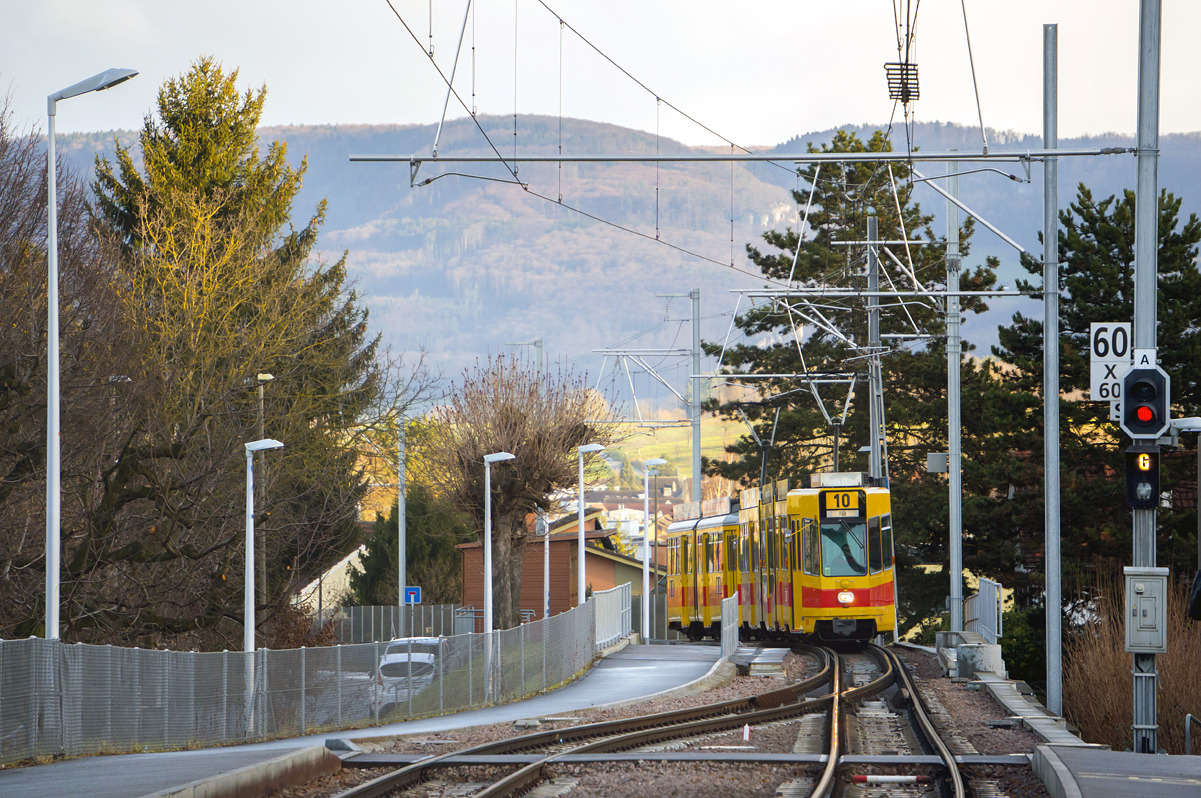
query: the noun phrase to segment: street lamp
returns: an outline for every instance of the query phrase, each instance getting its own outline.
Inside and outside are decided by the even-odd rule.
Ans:
[[[254,577],[254,481],[253,470],[254,456],[256,452],[283,447],[284,443],[273,439],[262,439],[245,443],[247,476],[246,481],[246,511],[245,515],[246,533],[246,554],[244,590],[244,651],[248,653],[255,651],[255,600]]]
[[[642,612],[642,629],[644,641],[650,640],[650,605],[652,597],[650,590],[649,565],[650,549],[650,533],[649,494],[650,490],[649,479],[651,467],[664,464],[667,460],[660,458],[655,458],[644,462],[644,519],[643,552]]]
[[[264,387],[266,383],[275,380],[274,375],[267,373],[258,373],[256,378],[258,406],[257,418],[258,426],[258,435],[259,439],[265,439],[264,418]],[[258,596],[265,601],[267,597],[265,544],[260,539],[255,545],[262,544],[264,555],[258,564]],[[266,466],[261,454],[258,456],[257,463],[263,476],[261,484],[257,489],[256,501],[263,501],[263,493],[267,480]]]
[[[605,447],[600,444],[594,443],[578,446],[579,476],[578,533],[578,567],[577,571],[578,591],[578,604],[583,605],[585,601],[585,532],[584,525],[585,501],[584,492],[585,488],[584,477],[584,454],[603,451]]]
[[[486,700],[490,700],[492,693],[493,672],[492,641],[493,623],[492,546],[491,501],[490,468],[492,463],[515,459],[515,455],[506,451],[485,455],[485,530],[484,553],[484,580],[485,666],[486,680],[485,684]]]
[[[48,191],[47,248],[48,270],[48,323],[47,480],[46,484],[47,498],[46,528],[47,536],[45,638],[59,639],[59,585],[61,490],[60,385],[57,236],[55,122],[57,101],[94,91],[102,91],[125,81],[139,73],[133,69],[110,69],[47,96],[48,130]]]

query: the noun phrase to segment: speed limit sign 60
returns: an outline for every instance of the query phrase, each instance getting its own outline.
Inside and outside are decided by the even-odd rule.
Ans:
[[[1106,323],[1090,323],[1090,343],[1091,357],[1090,380],[1090,399],[1094,401],[1113,401],[1120,400],[1122,380],[1131,363],[1133,351],[1131,344],[1131,322],[1118,322]]]

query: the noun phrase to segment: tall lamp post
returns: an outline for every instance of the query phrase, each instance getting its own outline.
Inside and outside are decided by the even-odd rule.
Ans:
[[[256,377],[258,406],[257,411],[258,433],[259,439],[265,439],[264,400],[264,387],[266,383],[274,380],[274,376],[269,373],[258,373]],[[266,601],[267,592],[265,542],[260,539],[256,541],[256,547],[262,554],[257,564],[258,568],[258,593],[257,598]],[[256,488],[256,502],[263,502],[263,493],[267,480],[266,467],[261,453],[256,459],[256,464],[263,476]]]
[[[585,581],[586,577],[585,560],[585,529],[584,525],[585,503],[584,460],[585,454],[603,451],[605,446],[594,443],[578,446],[579,478],[578,526],[578,566],[577,571],[578,593],[578,605],[583,605],[585,601]]]
[[[642,611],[642,629],[644,642],[650,639],[650,607],[653,596],[650,591],[649,565],[651,541],[650,535],[651,525],[649,510],[650,486],[649,482],[651,467],[663,464],[667,461],[659,457],[644,462],[644,519],[643,554]]]
[[[47,202],[48,322],[47,478],[46,485],[47,497],[46,530],[47,537],[45,638],[59,639],[59,592],[61,491],[60,383],[59,325],[55,125],[57,102],[89,92],[106,90],[137,75],[137,70],[113,68],[47,96],[48,130],[48,198]]]
[[[246,533],[246,554],[244,592],[244,651],[248,653],[255,651],[255,597],[254,574],[255,557],[254,516],[255,503],[254,484],[254,453],[283,447],[284,443],[273,439],[261,439],[245,444],[247,476],[246,481],[246,511],[245,515]]]
[[[485,640],[486,700],[492,696],[492,647],[493,613],[492,544],[491,500],[491,491],[490,468],[492,463],[515,459],[515,455],[507,452],[500,452],[485,455],[485,529],[484,552],[484,623]]]

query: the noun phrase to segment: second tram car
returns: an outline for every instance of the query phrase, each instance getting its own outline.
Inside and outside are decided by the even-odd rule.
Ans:
[[[739,625],[744,637],[811,635],[828,640],[867,639],[896,628],[893,540],[889,489],[858,473],[812,474],[807,487],[790,488],[787,479],[742,491],[736,507],[723,506],[701,517],[677,521],[668,528],[668,626],[695,639],[716,633],[720,626],[720,599],[738,595]]]

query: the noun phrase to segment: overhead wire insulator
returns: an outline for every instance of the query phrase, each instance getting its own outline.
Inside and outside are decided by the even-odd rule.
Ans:
[[[889,98],[906,104],[919,99],[918,64],[907,62],[892,62],[884,64],[889,88]]]

